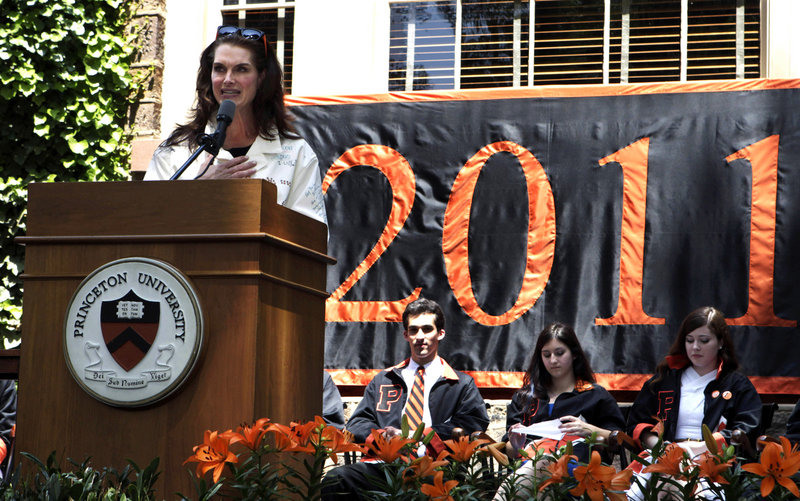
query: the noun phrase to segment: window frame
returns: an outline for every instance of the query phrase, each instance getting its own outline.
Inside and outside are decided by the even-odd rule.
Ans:
[[[512,36],[512,46],[513,74],[511,87],[532,86],[536,84],[534,77],[535,42],[536,36],[530,32],[528,42],[528,67],[524,72],[522,49],[523,41],[522,4],[528,4],[528,28],[536,26],[536,0],[514,0],[514,14]],[[614,83],[628,84],[630,78],[631,32],[630,16],[632,0],[618,0],[620,5],[620,28],[619,81]],[[746,23],[745,14],[746,0],[735,0],[734,10],[735,22],[735,79],[746,79]],[[680,0],[679,82],[688,82],[689,54],[689,0]],[[603,0],[603,42],[602,80],[603,84],[611,83],[611,64],[612,0]],[[406,36],[405,69],[404,91],[414,90],[414,54],[416,47],[416,22],[413,14],[416,9],[411,9]],[[463,8],[462,0],[448,0],[456,3],[456,16],[454,32],[453,90],[460,90],[462,86],[461,48]],[[406,4],[435,3],[437,0],[387,0],[390,8],[394,4]],[[759,73],[763,75],[763,28],[760,35],[759,51],[762,59],[759,64]],[[764,12],[763,2],[759,2],[759,24],[763,24]],[[527,77],[523,83],[522,73],[527,73]],[[675,81],[670,78],[663,81]]]

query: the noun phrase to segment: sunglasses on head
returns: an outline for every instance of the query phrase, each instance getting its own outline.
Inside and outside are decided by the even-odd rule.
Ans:
[[[422,330],[423,333],[428,334],[434,331],[435,327],[432,325],[425,325],[421,326],[408,326],[407,331],[412,335],[416,334],[418,331]]]
[[[265,52],[267,55],[266,34],[260,30],[251,28],[241,28],[233,26],[219,26],[217,30],[216,38],[231,36],[237,36],[251,40],[257,40],[262,39],[264,44]]]

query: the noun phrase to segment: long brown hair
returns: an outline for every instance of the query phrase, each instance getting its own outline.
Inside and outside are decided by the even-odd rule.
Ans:
[[[523,381],[523,386],[518,392],[523,392],[530,396],[532,387],[534,398],[548,398],[547,388],[552,384],[552,377],[544,365],[542,358],[542,348],[549,342],[555,339],[565,344],[571,352],[574,358],[572,365],[572,369],[575,380],[594,383],[596,379],[588,359],[582,348],[575,332],[571,326],[558,322],[547,325],[540,333],[535,348],[531,356]]]
[[[200,138],[205,132],[206,124],[211,120],[219,105],[213,93],[211,82],[211,73],[217,47],[223,44],[227,44],[247,49],[251,54],[252,61],[259,74],[265,74],[257,90],[253,105],[253,109],[260,135],[265,138],[272,139],[276,128],[280,137],[298,138],[291,124],[291,117],[285,109],[282,70],[272,45],[267,41],[265,50],[264,39],[254,40],[235,35],[228,35],[215,40],[201,54],[196,84],[196,102],[190,113],[190,120],[188,124],[178,125],[161,146],[172,146],[188,141],[191,150],[200,146]]]
[[[723,313],[715,307],[705,306],[696,309],[689,313],[682,322],[675,339],[666,356],[687,356],[685,341],[688,334],[701,327],[706,326],[712,334],[716,336],[721,345],[718,356],[722,359],[721,376],[739,369],[739,364],[735,352],[729,329]],[[668,359],[666,357],[656,368],[655,372],[656,376],[650,385],[660,382],[667,374],[670,368]]]

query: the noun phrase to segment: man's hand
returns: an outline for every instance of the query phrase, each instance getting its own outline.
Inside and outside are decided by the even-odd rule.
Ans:
[[[401,430],[397,428],[391,426],[387,426],[384,430],[383,434],[386,439],[389,439],[402,434]]]

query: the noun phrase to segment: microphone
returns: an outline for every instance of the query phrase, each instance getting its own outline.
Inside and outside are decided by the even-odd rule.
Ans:
[[[236,106],[234,102],[230,100],[224,100],[220,105],[216,118],[217,122],[217,128],[213,135],[205,134],[200,138],[200,146],[190,157],[170,178],[170,180],[177,180],[189,166],[203,151],[207,151],[215,158],[219,152],[220,148],[224,145],[227,127],[232,121],[235,111]],[[205,173],[204,169],[195,179],[197,179]],[[208,169],[209,162],[205,169]]]
[[[236,106],[234,102],[230,100],[224,100],[220,105],[216,118],[217,122],[217,127],[213,136],[214,138],[214,147],[212,153],[216,154],[224,144],[226,136],[226,130],[232,121],[235,111]]]

